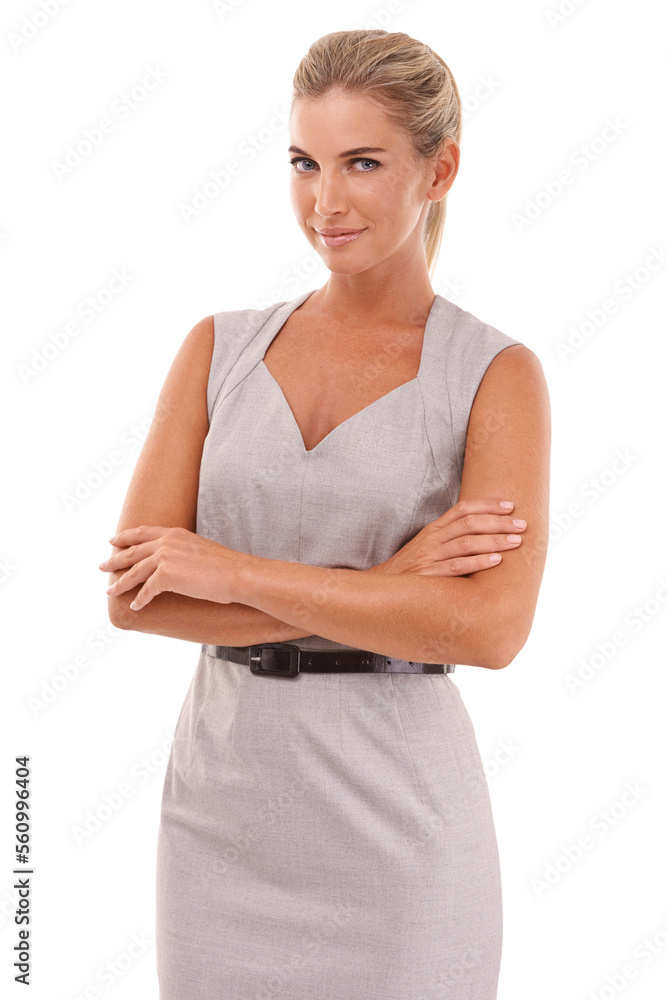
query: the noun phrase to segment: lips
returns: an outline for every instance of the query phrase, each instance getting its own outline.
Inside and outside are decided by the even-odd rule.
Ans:
[[[324,236],[332,237],[351,234],[361,232],[363,227],[359,228],[353,229],[334,228],[317,230],[319,233]]]
[[[366,228],[356,229],[344,229],[338,227],[334,229],[329,229],[322,231],[317,231],[321,241],[325,246],[330,248],[341,247],[360,238],[367,230]],[[331,233],[336,235],[328,235]]]

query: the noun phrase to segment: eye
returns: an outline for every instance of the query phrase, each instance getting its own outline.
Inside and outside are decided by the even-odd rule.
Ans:
[[[296,172],[313,172],[305,169],[305,171],[296,169],[296,164],[303,162],[312,164],[314,161],[307,159],[303,157],[295,157],[291,159],[290,158],[289,162],[294,168]]]
[[[374,165],[372,169],[381,165],[377,160],[366,158],[356,158],[351,161],[351,163],[355,163],[359,162],[361,163],[372,164]],[[371,170],[363,170],[357,172],[371,172]]]
[[[350,164],[357,163],[372,164],[371,168],[355,171],[358,172],[371,172],[381,165],[379,161],[372,159],[359,157],[350,160]],[[288,161],[294,168],[296,172],[301,172],[305,173],[314,171],[309,169],[299,170],[295,165],[299,163],[314,164],[314,161],[303,157],[294,157]]]

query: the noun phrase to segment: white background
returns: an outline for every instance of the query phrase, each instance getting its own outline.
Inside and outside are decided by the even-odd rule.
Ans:
[[[289,110],[292,75],[312,41],[330,31],[374,25],[407,33],[429,44],[454,72],[466,110],[460,171],[451,193],[434,290],[532,348],[542,361],[550,392],[553,424],[550,547],[531,638],[505,671],[458,667],[455,677],[475,726],[489,781],[502,865],[505,937],[498,1000],[651,1000],[664,995],[667,978],[667,909],[665,843],[665,617],[667,562],[664,534],[665,210],[664,43],[655,3],[613,0],[478,2],[315,3],[244,0],[226,4],[116,0],[59,3],[9,0],[2,7],[2,205],[0,210],[3,352],[1,395],[5,477],[0,548],[3,611],[0,914],[0,978],[13,979],[13,767],[16,754],[31,755],[33,820],[32,975],[34,1000],[157,998],[154,940],[154,871],[161,791],[170,738],[199,653],[196,644],[110,628],[101,562],[106,557],[138,451],[170,363],[191,326],[214,311],[263,306],[321,286],[328,274],[293,219],[288,196],[288,132],[277,113]],[[181,209],[232,158],[243,170],[188,223]],[[105,116],[115,129],[60,178],[55,165]],[[124,782],[133,794],[83,840],[76,831]],[[111,108],[152,70],[165,76],[124,119]],[[132,278],[88,323],[76,310],[89,295],[101,303],[115,268]],[[69,497],[114,450],[123,460],[71,507]],[[54,351],[52,338],[74,320],[80,331]],[[571,848],[586,834],[591,846],[574,862]],[[565,168],[574,180],[558,193],[553,183]],[[257,136],[261,147],[252,160],[243,152]],[[577,328],[580,346],[561,354]],[[87,667],[65,671],[82,653]],[[574,692],[567,678],[588,677]]]

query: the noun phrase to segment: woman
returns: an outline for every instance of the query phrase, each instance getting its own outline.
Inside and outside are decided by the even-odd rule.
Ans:
[[[533,351],[433,292],[429,278],[440,245],[446,196],[458,171],[461,113],[458,89],[446,64],[430,48],[402,33],[362,30],[330,33],[314,43],[296,71],[290,129],[291,197],[298,224],[331,273],[324,286],[267,308],[219,312],[200,321],[185,338],[165,382],[151,430],[137,464],[113,543],[109,613],[116,626],[200,642],[200,657],[177,724],[163,791],[157,869],[157,956],[161,1000],[415,1000],[496,998],[502,935],[500,868],[489,794],[471,720],[451,675],[456,663],[497,670],[509,664],[528,638],[546,558],[551,414],[542,368]]]

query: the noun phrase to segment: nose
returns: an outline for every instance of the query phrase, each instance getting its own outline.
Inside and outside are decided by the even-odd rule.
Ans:
[[[340,213],[344,213],[347,208],[347,201],[344,190],[344,181],[336,171],[329,173],[321,170],[317,185],[316,199],[314,209],[317,214],[324,218],[328,218]]]

